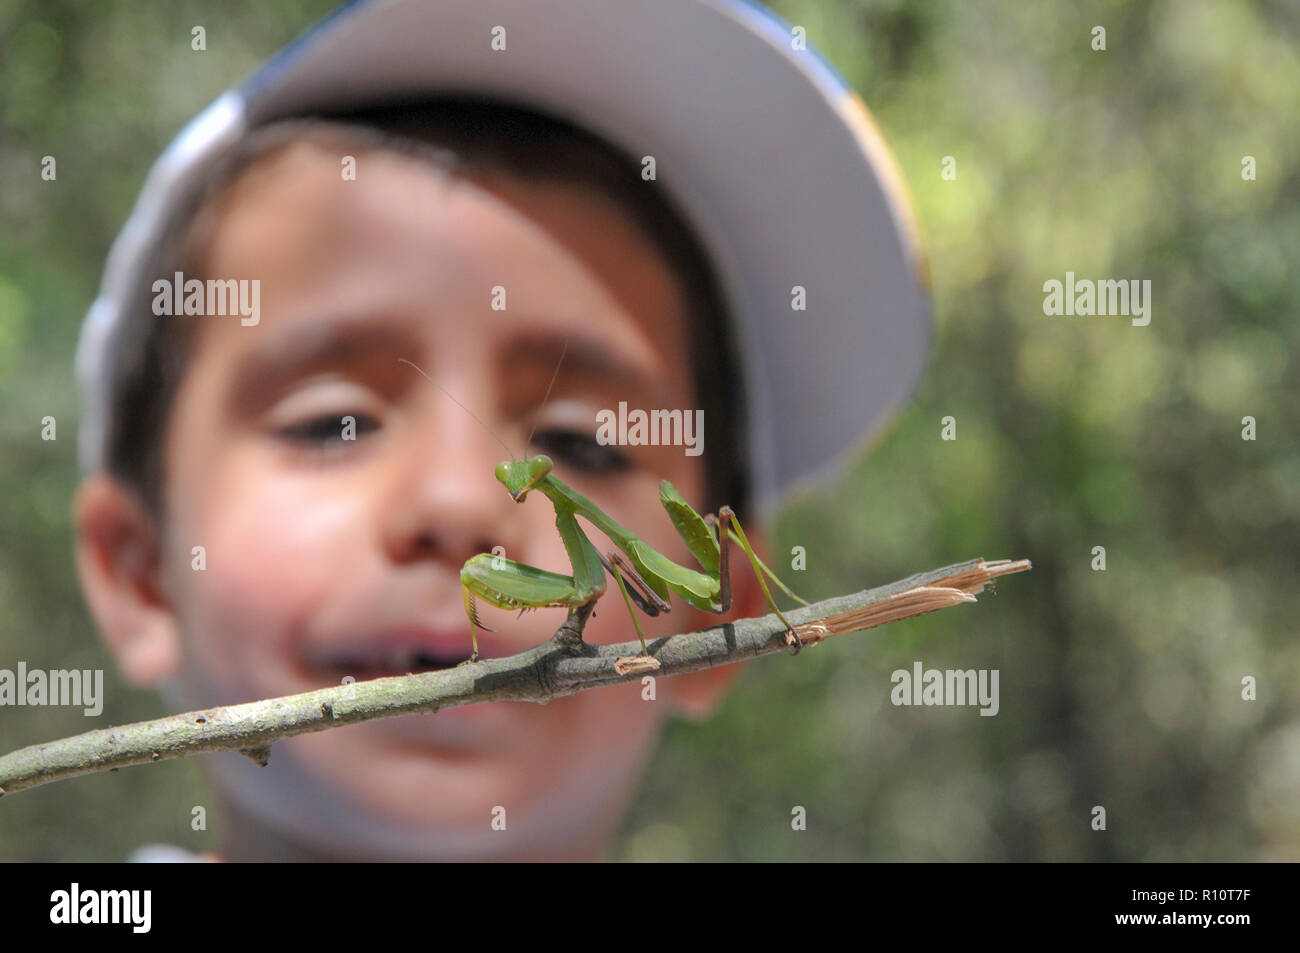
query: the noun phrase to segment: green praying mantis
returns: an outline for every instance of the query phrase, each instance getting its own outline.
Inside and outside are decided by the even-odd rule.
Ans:
[[[757,556],[731,506],[721,506],[716,514],[701,516],[666,479],[660,483],[660,502],[701,569],[679,565],[608,516],[597,505],[554,475],[552,459],[542,454],[519,460],[507,446],[511,459],[496,466],[495,475],[516,503],[522,503],[533,489],[547,497],[556,512],[556,526],[572,567],[572,576],[548,571],[494,554],[479,554],[465,562],[460,573],[466,614],[470,623],[473,650],[469,663],[478,659],[477,630],[493,631],[478,618],[475,597],[506,610],[563,607],[572,612],[600,598],[606,591],[606,573],[613,577],[628,608],[644,654],[649,654],[634,604],[650,617],[669,611],[673,593],[697,609],[723,615],[731,609],[732,596],[729,566],[730,543],[738,543],[748,558],[769,605],[787,629],[787,640],[796,655],[804,644],[775,601],[764,577],[770,578],[784,593],[803,605],[809,604],[786,586]],[[577,521],[579,515],[605,533],[616,548],[603,556]],[[438,387],[418,366],[403,359]]]

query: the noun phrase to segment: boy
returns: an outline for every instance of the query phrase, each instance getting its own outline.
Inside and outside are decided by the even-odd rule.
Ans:
[[[544,500],[515,504],[490,474],[506,454],[548,453],[560,477],[675,561],[694,564],[658,502],[658,481],[668,478],[701,513],[730,502],[746,521],[752,492],[762,505],[880,422],[911,390],[925,345],[924,304],[900,215],[876,176],[889,173],[857,111],[825,101],[834,90],[820,65],[782,52],[790,34],[753,8],[692,2],[634,6],[576,18],[560,3],[538,20],[535,3],[446,9],[412,0],[344,10],[199,120],[151,177],[83,336],[79,367],[90,402],[82,442],[88,476],[76,499],[79,567],[91,609],[126,676],[138,684],[161,684],[175,710],[244,702],[368,677],[454,665],[470,654],[459,566],[484,551],[564,573],[571,571]],[[279,741],[267,768],[232,754],[205,759],[227,830],[223,859],[595,859],[604,855],[668,711],[705,716],[736,672],[733,666],[660,681],[657,702],[643,702],[638,684],[586,692],[543,706],[495,703],[376,722]],[[632,409],[704,410],[704,454],[669,445],[605,445],[595,438],[598,414],[624,403]],[[684,37],[701,40],[689,91],[715,110],[675,124],[696,106],[674,95],[616,122]],[[563,617],[555,610],[515,616],[481,606],[480,654],[506,656],[547,639]],[[612,585],[585,634],[594,643],[635,636]],[[676,601],[671,612],[642,622],[648,639],[719,622]],[[733,562],[733,619],[768,611],[749,566]],[[229,290],[240,306],[172,314],[194,281]],[[754,103],[816,107],[819,124],[801,113],[773,140]],[[773,169],[772,142],[815,153],[815,164]],[[729,115],[739,127],[725,147],[693,128]],[[750,77],[754,96],[702,66],[716,58]],[[441,69],[490,94],[450,96]],[[411,78],[428,63],[433,26],[443,33],[433,74]],[[585,129],[623,124],[618,148]],[[402,362],[423,368],[449,398]]]

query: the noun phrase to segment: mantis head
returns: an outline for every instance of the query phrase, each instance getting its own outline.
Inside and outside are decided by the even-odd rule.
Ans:
[[[515,502],[523,502],[528,491],[544,479],[552,470],[552,460],[544,455],[538,455],[527,459],[507,461],[498,465],[495,471],[495,476],[507,489]]]

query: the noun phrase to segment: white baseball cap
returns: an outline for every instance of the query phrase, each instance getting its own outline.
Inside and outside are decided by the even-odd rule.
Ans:
[[[558,115],[638,157],[653,154],[659,178],[707,249],[728,301],[745,384],[754,499],[765,516],[795,488],[824,479],[872,441],[907,403],[919,379],[929,347],[931,316],[925,260],[901,178],[861,99],[790,25],[748,0],[357,0],[340,8],[277,54],[245,83],[225,93],[184,129],[152,167],[130,217],[110,250],[99,295],[85,319],[76,357],[83,404],[78,450],[83,471],[103,469],[122,326],[172,209],[196,191],[216,162],[251,130],[281,118],[385,103],[431,93],[489,95]],[[796,285],[804,289],[806,310],[792,308]]]

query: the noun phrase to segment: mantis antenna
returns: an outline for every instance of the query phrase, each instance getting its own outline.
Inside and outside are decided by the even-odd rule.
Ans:
[[[567,346],[569,338],[566,333],[559,358],[541,405],[541,409],[545,409],[549,400],[550,395],[567,351]],[[537,421],[535,421],[527,440],[526,447],[531,446],[532,439],[537,427]]]
[[[498,434],[485,424],[480,418],[433,379],[417,365],[410,361],[399,357],[400,362],[407,364],[415,369],[431,383],[441,391],[450,399],[459,406],[482,426],[502,445],[513,461],[518,459],[511,449],[505,443]]]

